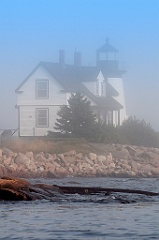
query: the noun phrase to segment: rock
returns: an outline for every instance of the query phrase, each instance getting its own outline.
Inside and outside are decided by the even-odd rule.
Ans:
[[[40,173],[40,175],[43,171],[44,173],[45,168],[43,166],[39,166],[37,169]]]
[[[64,155],[63,154],[59,154],[58,153],[57,158],[59,161],[56,162],[60,162],[58,163],[62,166],[64,166],[68,164],[68,162]],[[55,161],[56,161],[56,160],[55,159]]]
[[[78,167],[76,166],[72,166],[72,168],[71,172],[74,171],[72,172],[76,175],[74,176],[78,175]]]
[[[94,153],[89,153],[88,156],[89,159],[93,161],[95,161],[97,159],[97,155]]]
[[[2,155],[4,155],[8,157],[9,156],[15,153],[12,152],[14,151],[9,150],[11,149],[6,148],[2,148]]]
[[[0,200],[4,200],[17,201],[21,200],[26,201],[40,199],[44,199],[51,200],[53,196],[55,196],[56,193],[60,193],[61,191],[58,187],[50,185],[44,184],[38,184],[32,185],[28,182],[24,180],[17,178],[11,178],[5,177],[2,179],[0,179]]]
[[[37,166],[34,161],[31,161],[27,168],[29,169],[27,170],[33,173],[36,173],[37,171]]]
[[[98,161],[103,162],[105,162],[107,160],[106,156],[100,155],[97,157]]]
[[[10,165],[12,161],[12,160],[11,156],[9,156],[3,160],[4,167],[5,165],[6,167]]]
[[[73,150],[62,154],[53,154],[45,153],[41,152],[35,155],[31,152],[21,153],[15,153],[7,148],[0,149],[0,177],[9,174],[14,176],[33,177],[52,177],[79,176],[119,176],[130,177],[134,176],[147,177],[159,177],[159,149],[155,148],[141,147],[137,146],[125,145],[116,144],[112,145],[111,144],[107,145],[103,144],[101,149],[104,148],[106,152],[99,155],[92,152],[86,155],[82,153],[77,153]]]
[[[1,148],[0,151],[0,157],[2,157],[2,153],[3,153]]]
[[[130,146],[126,146],[126,148],[131,156],[136,156],[136,152],[137,153],[135,149],[134,148]]]
[[[137,176],[135,175],[137,174],[133,171],[127,171],[128,176],[133,177]]]
[[[25,156],[31,160],[35,159],[34,158],[34,156],[33,152],[27,152],[26,151]]]
[[[138,155],[139,158],[148,159],[148,160],[152,159],[151,155],[145,152],[142,153]]]
[[[50,178],[57,178],[58,177],[55,172],[56,171],[50,168],[47,173],[47,177]]]
[[[0,157],[0,164],[3,164],[4,158],[2,157]]]
[[[10,166],[10,170],[11,169],[14,171],[16,171],[18,167],[16,163],[12,163]]]
[[[95,164],[94,163],[93,160],[92,160],[86,156],[85,156],[83,160],[83,162],[87,163],[91,165]],[[82,163],[82,160],[81,161]]]
[[[112,162],[113,161],[113,157],[111,153],[109,153],[106,158],[108,160],[106,161]]]
[[[6,175],[8,175],[8,168],[1,164],[0,165],[0,176],[2,177]]]
[[[63,163],[65,160],[64,154],[59,154],[58,153],[57,158],[59,158]]]
[[[79,153],[75,155],[75,158],[78,159],[83,159],[83,153]]]
[[[111,151],[112,156],[113,158],[122,159],[131,159],[131,157],[127,149],[123,148],[119,151],[120,150],[115,150]]]
[[[111,168],[115,168],[115,164],[113,162],[109,164],[110,169]]]
[[[48,153],[47,154],[46,152],[45,157],[48,161],[53,161],[56,157],[56,153],[55,156],[52,155]]]
[[[3,173],[3,169],[4,167],[1,163],[0,165],[0,176],[1,178],[4,174]]]
[[[14,159],[14,162],[18,165],[22,164],[27,165],[31,164],[30,163],[30,158],[28,158],[25,154],[21,153],[17,154],[19,155]]]
[[[69,171],[72,175],[74,172],[74,171],[72,167],[71,166],[68,168],[68,173]],[[77,167],[78,171],[79,173],[79,169]]]
[[[36,154],[34,158],[36,162],[37,161],[38,163],[42,163],[46,161],[46,160],[45,156],[43,152],[38,153],[40,154]]]
[[[55,172],[58,177],[66,177],[68,174],[67,170],[65,168],[61,167],[57,168],[55,168]]]
[[[69,151],[65,153],[62,154],[65,156],[75,156],[76,155],[76,151],[74,150],[70,151]]]

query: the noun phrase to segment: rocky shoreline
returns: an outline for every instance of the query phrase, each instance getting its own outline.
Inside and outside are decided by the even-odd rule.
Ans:
[[[22,152],[14,152],[7,148],[0,148],[0,177],[6,176],[28,178],[51,178],[74,177],[159,177],[159,148],[151,148],[140,146],[136,146],[113,144],[107,145],[102,145],[103,150],[101,155],[96,153],[95,151],[87,154],[78,153],[74,150],[67,152],[59,154],[53,154],[41,152],[37,154],[30,152],[20,153]]]

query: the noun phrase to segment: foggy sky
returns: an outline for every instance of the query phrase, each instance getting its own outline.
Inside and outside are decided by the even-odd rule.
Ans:
[[[40,61],[47,61],[58,62],[58,53],[59,49],[64,49],[66,53],[66,63],[73,63],[73,55],[75,48],[82,52],[82,62],[84,65],[95,64],[96,50],[104,44],[107,37],[112,45],[119,50],[119,60],[122,66],[126,66],[127,73],[124,76],[124,82],[127,114],[131,115],[150,123],[155,130],[159,131],[159,68],[159,18],[158,14],[159,10],[159,0],[57,0],[1,0],[0,3],[0,101],[0,129],[5,128],[17,128],[17,123],[18,115],[15,107],[17,99],[15,92],[16,88]]]

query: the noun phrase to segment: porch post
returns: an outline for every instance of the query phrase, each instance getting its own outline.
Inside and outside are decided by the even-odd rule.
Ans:
[[[104,119],[103,120],[106,126],[107,122],[106,111],[105,109],[104,112]]]
[[[113,111],[111,111],[111,123],[113,126]]]
[[[98,108],[97,113],[97,117],[99,123],[100,117],[100,110]]]

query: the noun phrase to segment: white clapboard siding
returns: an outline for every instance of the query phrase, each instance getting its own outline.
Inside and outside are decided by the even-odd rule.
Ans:
[[[48,131],[55,131],[54,128],[57,117],[57,111],[61,108],[58,106],[42,106],[38,107],[34,106],[23,106],[21,107],[20,108],[20,136],[42,136],[47,135]],[[48,127],[37,127],[36,124],[36,109],[39,108],[47,108],[48,110]]]
[[[17,105],[19,106],[26,105],[59,105],[66,104],[66,94],[65,94],[60,90],[63,90],[63,88],[44,68],[40,66],[27,80],[22,86],[19,90],[20,90],[21,93],[18,94],[18,101]],[[45,99],[36,99],[36,91],[35,86],[37,78],[38,79],[47,79],[49,82],[49,98]]]
[[[123,107],[124,108],[120,110],[120,118],[121,124],[127,117],[125,105],[125,99],[124,92],[123,79],[121,78],[108,78],[108,81],[119,94],[119,96],[114,97]],[[116,117],[118,116],[114,115],[114,119],[118,118]],[[114,114],[116,114],[115,112]]]
[[[27,80],[21,87],[19,90],[20,92],[18,95],[18,102],[17,106],[19,106],[19,132],[20,136],[42,136],[47,135],[47,134],[49,130],[54,131],[54,126],[57,116],[57,112],[60,108],[60,106],[68,104],[68,99],[70,96],[70,94],[64,92],[62,87],[44,68],[40,66]],[[47,79],[49,82],[49,97],[46,99],[36,99],[36,92],[35,88],[37,79]],[[48,127],[42,127],[40,128],[36,126],[36,109],[39,108],[44,108],[48,109],[48,118],[49,116],[48,123]]]

